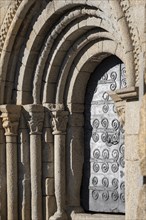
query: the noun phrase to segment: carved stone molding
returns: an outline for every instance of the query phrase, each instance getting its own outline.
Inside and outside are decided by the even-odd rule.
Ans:
[[[114,91],[116,92],[108,92],[108,93],[111,97],[112,99],[115,103],[116,108],[118,116],[119,116],[119,121],[120,119],[121,125],[123,125],[124,127],[125,123],[125,105],[127,100],[133,100],[137,99],[138,95],[138,88],[136,87],[128,87],[126,88],[121,89]]]
[[[62,104],[57,104],[49,103],[45,103],[44,106],[48,108],[48,110],[52,111],[50,112],[62,110],[63,112],[64,108],[64,105]]]
[[[51,120],[52,124],[53,132],[54,135],[59,134],[65,134],[66,132],[67,125],[68,121],[68,113],[67,111],[57,110],[59,111],[55,111],[51,112]]]
[[[120,101],[122,102],[116,102],[115,104],[117,112],[119,119],[120,122],[123,127],[124,127],[125,123],[125,101]]]
[[[54,135],[59,134],[65,134],[66,132],[67,125],[68,121],[68,116],[69,112],[64,110],[65,109],[63,104],[59,104],[47,103],[43,105],[50,111],[51,118],[50,120],[53,131],[53,133]]]
[[[10,6],[6,15],[3,23],[0,30],[0,56],[1,54],[2,48],[4,44],[5,38],[6,40],[7,33],[11,24],[12,21],[16,13],[16,12],[22,1],[23,0],[14,0]]]
[[[138,84],[139,78],[139,62],[141,49],[140,44],[140,39],[138,30],[133,21],[133,19],[132,15],[130,11],[130,1],[128,0],[120,0],[119,2],[123,12],[128,26],[131,39],[133,47],[134,61],[135,69],[136,85]]]
[[[23,106],[24,110],[25,108],[24,115],[28,123],[30,131],[30,134],[42,134],[43,125],[44,119],[44,110],[43,106],[35,104],[33,105],[27,105]]]
[[[5,135],[8,136],[14,136],[18,135],[18,128],[20,116],[21,108],[21,106],[13,105],[2,105],[1,107],[0,105],[0,110],[2,114],[1,115],[3,128],[5,129]]]

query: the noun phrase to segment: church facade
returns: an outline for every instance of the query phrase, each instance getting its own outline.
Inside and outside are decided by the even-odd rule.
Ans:
[[[0,220],[124,220],[146,220],[146,137],[146,105],[144,76],[146,75],[146,0],[14,0],[0,1],[0,139]]]

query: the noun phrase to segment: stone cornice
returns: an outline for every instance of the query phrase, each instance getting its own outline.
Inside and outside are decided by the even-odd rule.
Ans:
[[[2,125],[5,130],[5,135],[8,136],[17,136],[18,134],[18,128],[20,116],[21,108],[21,106],[13,105],[2,105],[0,106],[1,116],[0,116],[2,119]]]

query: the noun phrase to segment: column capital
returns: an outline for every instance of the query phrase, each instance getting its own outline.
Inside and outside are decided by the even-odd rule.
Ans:
[[[43,106],[47,108],[50,112],[62,110],[63,111],[65,109],[63,104],[56,103],[58,104],[50,103],[44,103]]]
[[[28,123],[30,131],[30,134],[42,134],[43,125],[44,119],[44,107],[41,105],[33,104],[29,104],[31,105],[25,105],[23,106],[24,110],[24,115]]]
[[[51,122],[53,130],[53,134],[56,135],[61,134],[65,134],[66,132],[67,125],[68,121],[68,113],[69,115],[68,111],[58,110],[56,111],[52,111],[51,114]]]
[[[10,105],[2,105],[0,106],[1,116],[0,116],[2,119],[2,125],[5,130],[5,135],[8,136],[17,136],[18,134],[18,128],[20,116],[21,108],[22,107],[18,105],[14,105],[8,104]]]
[[[66,129],[68,121],[68,117],[69,113],[68,111],[65,111],[65,108],[63,104],[58,103],[54,104],[56,103],[45,103],[44,106],[50,111],[51,119],[51,125],[53,129],[53,134],[55,135],[64,134],[66,133]]]

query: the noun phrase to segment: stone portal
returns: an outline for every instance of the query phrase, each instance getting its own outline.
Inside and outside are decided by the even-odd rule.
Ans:
[[[125,197],[124,166],[124,130],[118,119],[116,108],[114,102],[111,98],[108,93],[109,92],[126,87],[125,71],[125,67],[123,63],[115,57],[113,56],[103,61],[91,77],[88,84],[86,93],[85,106],[85,149],[84,172],[83,177],[81,197],[82,203],[83,208],[87,211],[101,212],[114,213],[125,213]]]

